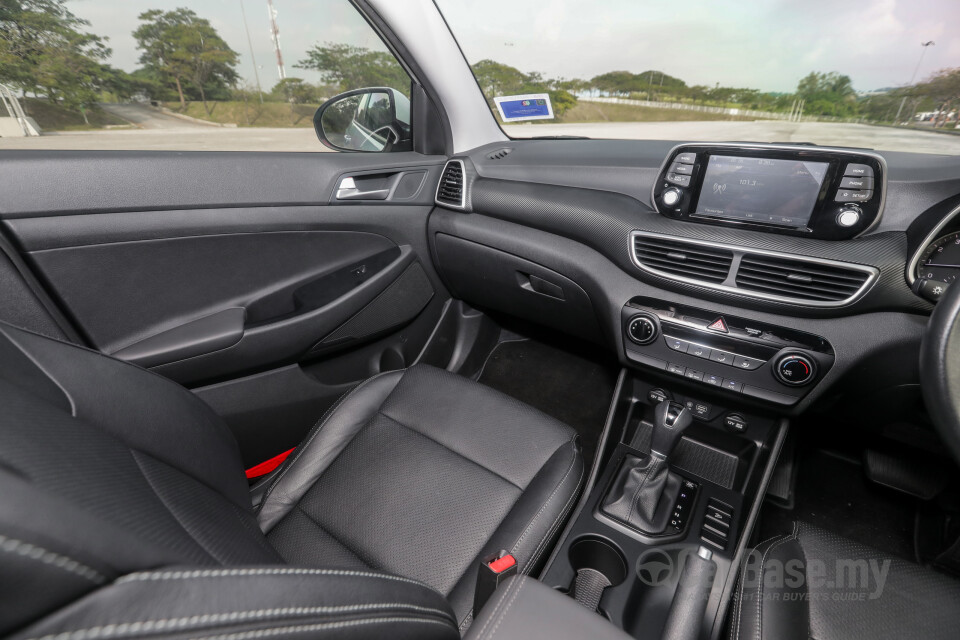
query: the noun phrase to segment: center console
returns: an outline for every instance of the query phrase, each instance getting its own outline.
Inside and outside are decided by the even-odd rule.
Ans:
[[[787,421],[745,410],[734,395],[708,405],[659,380],[649,381],[624,369],[586,493],[539,579],[605,619],[634,638],[698,640],[720,638],[727,607],[732,599],[738,568],[787,430]],[[648,310],[653,329],[637,326],[636,333],[644,340],[654,333],[662,342],[664,321]]]
[[[780,145],[719,143],[715,144],[685,144],[674,148],[668,156],[653,187],[653,203],[660,213],[669,217],[706,224],[731,225],[774,233],[834,240],[848,239],[864,233],[878,222],[883,208],[886,174],[882,156],[863,151]]]

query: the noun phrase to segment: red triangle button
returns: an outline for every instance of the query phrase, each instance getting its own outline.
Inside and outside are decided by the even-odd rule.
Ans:
[[[722,332],[727,334],[728,330],[727,325],[722,317],[719,317],[712,323],[707,327],[708,329]]]

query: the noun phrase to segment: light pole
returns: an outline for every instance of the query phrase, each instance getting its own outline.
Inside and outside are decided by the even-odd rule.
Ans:
[[[926,51],[927,47],[935,45],[935,41],[928,41],[921,44],[922,50],[921,55],[911,77],[909,85],[913,85]],[[899,118],[906,100],[906,94],[902,99],[895,117],[895,123],[899,122]]]
[[[264,102],[262,89],[260,82],[252,41],[247,23],[243,1],[244,0],[240,0],[241,11],[251,57],[253,65],[255,78],[258,90],[258,92],[261,104]]]

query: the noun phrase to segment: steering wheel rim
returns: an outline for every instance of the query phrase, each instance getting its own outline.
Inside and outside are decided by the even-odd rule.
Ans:
[[[956,461],[960,462],[960,283],[949,287],[939,300],[923,334],[920,353],[920,380],[924,400],[935,427]]]

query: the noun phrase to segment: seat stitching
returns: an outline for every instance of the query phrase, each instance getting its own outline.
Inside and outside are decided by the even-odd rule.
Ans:
[[[369,624],[400,623],[406,622],[448,625],[442,621],[422,618],[412,618],[393,617],[377,619],[350,621],[334,623],[322,623],[271,628],[213,636],[199,637],[195,640],[252,640],[271,636],[318,631],[328,629],[336,629]]]
[[[559,481],[548,498],[543,504],[520,536],[511,547],[513,549],[520,545],[533,526],[536,521],[547,507],[574,467],[577,457],[574,450],[574,454],[571,459],[569,466],[564,475]],[[570,443],[574,442],[571,439]]]
[[[761,560],[761,566],[758,589],[758,603],[757,636],[758,640],[762,640],[762,622],[763,600],[764,583],[763,578],[765,570],[765,560],[770,551],[795,538],[786,535],[783,539],[770,546],[765,552]]]
[[[556,531],[563,520],[569,513],[574,503],[574,499],[579,492],[586,469],[582,469],[574,490],[568,500],[550,528],[541,540],[538,546],[535,554],[524,568],[524,574],[534,566],[548,546],[546,543]]]
[[[326,411],[314,427],[311,433],[306,441],[297,447],[297,450],[292,458],[287,461],[280,473],[267,489],[258,507],[257,511],[258,515],[264,507],[276,486],[289,470],[303,454],[312,442],[322,430],[328,420],[335,410],[339,408],[344,402],[367,385],[378,378],[391,373],[395,373],[395,371],[387,371],[375,375],[362,382],[350,391],[341,396],[339,400]]]
[[[500,616],[499,615],[495,626],[491,629],[489,637],[487,638],[492,639],[495,635],[503,621],[506,617],[524,586],[527,584],[518,580],[520,584],[511,598],[509,603]]]
[[[431,589],[428,585],[413,579],[389,574],[340,569],[321,569],[291,568],[269,568],[190,570],[147,572],[141,572],[129,574],[117,580],[115,584],[136,581],[186,580],[201,578],[244,577],[262,575],[321,575],[372,578],[404,582]]]
[[[477,640],[483,640],[486,629],[490,626],[491,622],[499,617],[499,611],[504,607],[511,590],[516,590],[518,591],[522,583],[522,579],[516,578],[508,588],[508,590],[497,603],[489,618],[484,623],[477,635]]]
[[[546,547],[546,543],[568,513],[579,491],[585,472],[585,465],[581,465],[581,471],[573,491],[553,522],[547,530],[535,549],[535,553],[524,567],[522,573],[526,573],[536,562],[542,554]],[[574,463],[576,460],[576,456],[574,456]]]
[[[377,570],[383,570],[383,567],[378,566],[373,562],[368,560],[362,556],[360,552],[352,548],[333,533],[327,529],[310,514],[298,503],[295,507],[298,510],[312,523],[323,532],[331,536],[334,540],[340,544],[355,556],[362,562],[370,566],[370,568]]]
[[[380,411],[376,412],[387,419],[432,442],[463,459],[477,466],[514,487],[522,493],[525,489],[507,478],[494,471],[482,464],[453,449],[441,442],[415,428],[400,421]]]
[[[742,617],[744,586],[743,574],[741,572],[739,588],[739,606],[737,610],[737,616],[736,629],[734,638],[739,639],[740,635]],[[758,544],[755,549],[762,547],[763,545],[772,542],[781,535],[778,534]],[[747,559],[745,557],[744,562],[744,568],[746,565]]]
[[[225,623],[229,624],[264,620],[265,618],[302,616],[375,611],[395,608],[413,612],[435,614],[450,619],[447,613],[437,609],[404,603],[369,603],[365,604],[304,607],[290,607],[248,610],[203,614],[173,618],[148,619],[131,622],[114,622],[109,624],[62,632],[32,638],[29,640],[85,640],[89,638],[99,638],[120,637],[147,633],[180,631],[194,629],[205,626]]]
[[[102,584],[107,582],[107,578],[96,570],[82,563],[67,556],[55,553],[41,547],[19,540],[0,535],[0,551],[7,553],[12,553],[22,557],[55,567],[84,578],[95,584]]]

